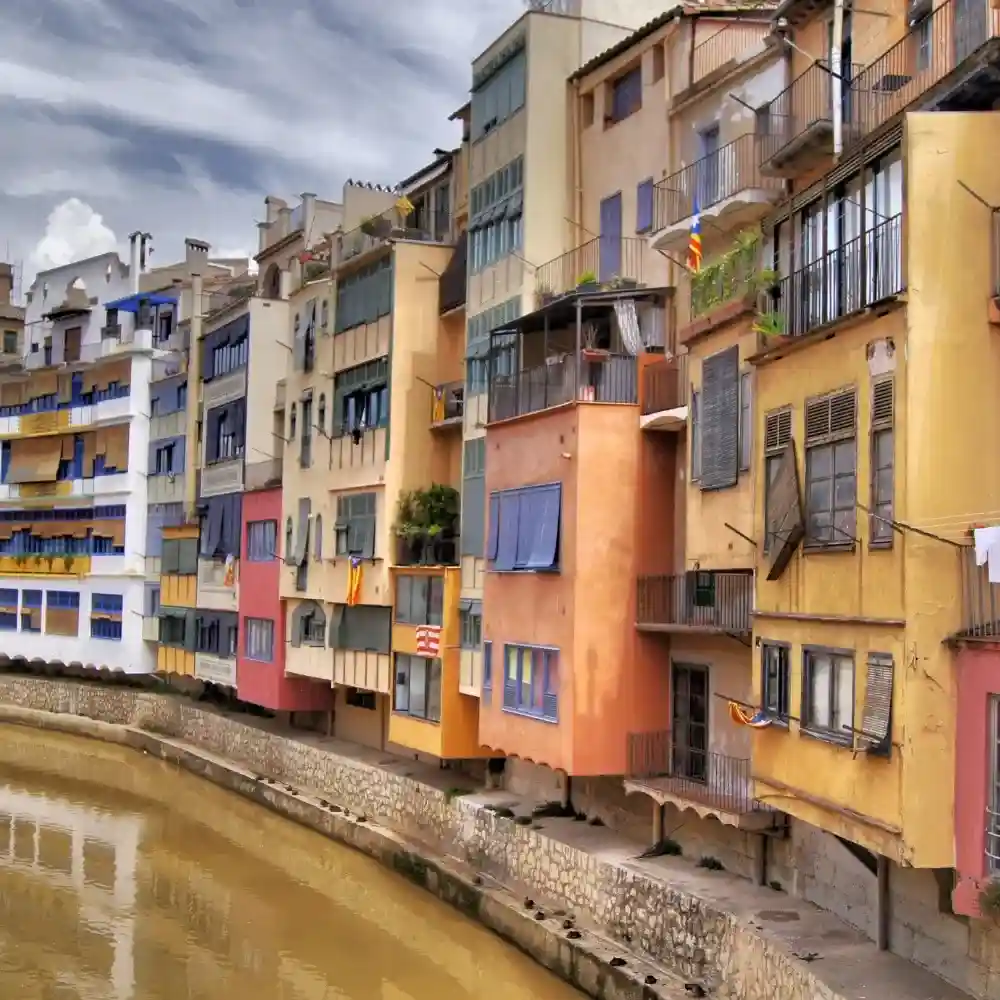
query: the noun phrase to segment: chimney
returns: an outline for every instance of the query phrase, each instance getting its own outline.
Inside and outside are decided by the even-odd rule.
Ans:
[[[301,193],[304,242],[307,247],[310,245],[310,241],[314,236],[313,231],[313,227],[315,216],[315,205],[316,195],[312,193]]]
[[[0,305],[10,305],[13,288],[13,267],[8,263],[0,262]]]
[[[276,221],[279,211],[283,204],[282,200],[274,196],[265,196],[266,218],[267,224],[271,224]]]
[[[210,245],[205,242],[191,238],[185,238],[185,261],[189,274],[204,274],[207,268]]]
[[[258,252],[261,253],[267,248],[268,243],[269,223],[267,222],[257,222],[258,234]]]
[[[137,230],[129,235],[130,249],[129,281],[132,294],[138,293],[139,289],[140,264],[139,259],[140,249],[139,244],[140,234]]]
[[[279,211],[278,234],[277,239],[283,239],[288,236],[291,231],[291,224],[292,210],[283,204]]]

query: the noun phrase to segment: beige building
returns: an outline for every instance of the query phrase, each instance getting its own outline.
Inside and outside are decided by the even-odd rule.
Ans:
[[[19,363],[22,352],[24,321],[24,309],[13,302],[14,283],[14,273],[13,266],[7,263],[0,263],[0,339],[0,363]]]

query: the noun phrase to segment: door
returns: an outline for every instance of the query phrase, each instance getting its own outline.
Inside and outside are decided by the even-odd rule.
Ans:
[[[674,663],[672,667],[672,735],[673,775],[701,781],[707,781],[708,723],[708,668],[700,665]]]
[[[81,354],[81,341],[82,327],[74,327],[66,330],[64,336],[64,345],[63,360],[67,363],[79,361]]]
[[[622,255],[622,230],[623,226],[622,195],[618,193],[602,200],[600,208],[599,269],[598,280],[603,283],[621,275]],[[573,276],[574,280],[579,276]]]
[[[697,209],[703,209],[720,201],[719,187],[720,185],[719,154],[720,130],[718,125],[714,125],[700,133],[701,157],[699,161],[697,184]]]

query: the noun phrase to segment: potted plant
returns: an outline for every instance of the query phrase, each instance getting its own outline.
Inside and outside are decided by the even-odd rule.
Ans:
[[[588,292],[597,290],[598,286],[598,282],[596,274],[591,270],[586,270],[577,278],[576,285],[577,291]]]
[[[460,495],[453,487],[433,483],[429,488],[401,492],[397,507],[397,517],[394,530],[398,540],[398,565],[436,565],[453,563],[455,558],[455,542],[459,513]]]
[[[537,306],[540,308],[545,306],[554,301],[557,297],[548,285],[541,283],[536,289]]]
[[[608,290],[613,291],[632,290],[638,288],[638,281],[634,279],[630,279],[624,278],[619,275],[615,275],[603,286]]]
[[[581,349],[581,356],[584,361],[595,363],[601,363],[607,361],[610,356],[610,352],[606,349],[598,348],[595,344],[596,328],[591,324],[585,324],[584,329],[584,334],[585,342]]]
[[[772,311],[759,311],[751,329],[764,339],[768,348],[788,342],[791,338],[786,334],[784,318],[780,313]]]

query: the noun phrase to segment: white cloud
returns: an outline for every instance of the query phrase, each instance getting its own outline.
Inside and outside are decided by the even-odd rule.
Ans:
[[[102,216],[89,205],[74,196],[56,206],[48,216],[45,232],[31,254],[31,262],[35,269],[44,270],[62,266],[72,261],[99,255],[117,249],[118,241],[114,233],[104,222]]]

